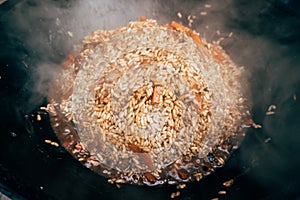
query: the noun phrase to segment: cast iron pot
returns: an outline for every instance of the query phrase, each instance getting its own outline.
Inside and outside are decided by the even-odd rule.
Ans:
[[[0,39],[1,48],[0,55],[0,192],[13,199],[170,199],[170,194],[177,191],[176,187],[166,185],[157,187],[109,184],[106,179],[85,168],[64,149],[44,142],[46,140],[58,141],[49,122],[48,113],[42,111],[38,108],[47,104],[46,95],[47,88],[51,87],[50,83],[51,77],[55,76],[56,68],[72,50],[73,44],[79,44],[81,39],[91,31],[102,28],[110,28],[123,25],[128,21],[138,19],[143,12],[163,23],[174,19],[188,25],[186,18],[178,19],[178,12],[187,17],[191,13],[207,12],[207,16],[198,17],[192,27],[210,40],[216,40],[219,36],[214,32],[219,28],[228,33],[233,32],[233,37],[225,39],[222,45],[237,64],[245,66],[249,74],[253,105],[253,121],[262,125],[261,129],[250,128],[240,148],[232,155],[224,167],[199,182],[188,183],[178,198],[185,199],[300,199],[300,183],[299,178],[300,160],[298,154],[300,150],[299,119],[300,106],[297,98],[300,94],[300,53],[299,4],[295,1],[284,1],[274,0],[254,2],[235,0],[223,2],[211,1],[146,1],[142,3],[137,1],[129,1],[125,3],[121,1],[42,1],[26,0],[20,1],[8,0],[0,5],[1,24]],[[276,105],[275,114],[266,115],[267,108],[272,104]],[[229,188],[222,184],[232,178],[234,182]],[[211,10],[205,10],[205,4],[212,5]],[[82,21],[78,21],[78,17],[87,16]],[[37,113],[43,120],[36,120]],[[90,12],[86,12],[88,8],[96,8]],[[205,26],[209,24],[212,28],[206,30]]]

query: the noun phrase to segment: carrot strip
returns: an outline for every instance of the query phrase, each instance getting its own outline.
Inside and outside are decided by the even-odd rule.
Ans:
[[[207,52],[207,51],[203,42],[196,32],[178,23],[174,21],[173,20],[170,24],[171,27],[180,32],[183,32],[190,36],[199,46],[203,49],[204,53],[208,55]]]
[[[150,170],[153,171],[156,169],[152,160],[151,156],[142,149],[137,145],[133,144],[129,144],[128,146],[130,150],[132,150],[135,154],[136,152],[138,156],[142,161],[145,165],[147,165]]]
[[[70,54],[69,53],[67,60],[64,61],[60,64],[65,68],[66,68],[72,63],[73,63],[75,59],[74,55]]]
[[[135,153],[144,153],[143,149],[142,149],[138,146],[134,144],[129,144],[128,146],[130,149],[131,150]]]
[[[151,181],[149,182],[153,183],[157,180],[155,178],[151,173],[147,172],[145,173],[144,174],[148,181]]]
[[[219,61],[221,62],[225,60],[225,58],[221,52],[217,49],[215,47],[211,47],[213,51],[214,55],[214,58]]]
[[[181,24],[178,23],[174,21],[173,20],[170,24],[170,26],[178,31],[188,33],[186,34],[190,34],[192,31],[192,30],[186,27]]]
[[[150,157],[149,153],[139,153],[138,155],[140,159],[144,162],[145,166],[146,164],[147,166],[151,171],[155,171],[156,167],[155,167],[151,157]]]
[[[161,90],[161,86],[155,85],[153,87],[153,91],[151,99],[151,103],[152,105],[157,104],[159,104],[160,100],[161,92],[162,92]]]
[[[146,17],[145,16],[141,16],[140,21],[146,21]]]

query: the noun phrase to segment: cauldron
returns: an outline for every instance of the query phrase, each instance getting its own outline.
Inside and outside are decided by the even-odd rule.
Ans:
[[[0,9],[1,14],[0,89],[0,131],[0,193],[14,199],[130,199],[163,199],[170,198],[171,193],[178,191],[175,185],[167,185],[151,187],[126,184],[111,184],[104,178],[84,167],[63,148],[55,145],[58,141],[49,122],[49,115],[38,108],[48,103],[46,96],[52,78],[56,73],[62,61],[74,50],[73,45],[80,43],[84,36],[97,29],[109,29],[124,25],[130,20],[137,20],[141,15],[156,18],[161,24],[176,20],[196,30],[209,41],[216,41],[220,39],[220,43],[236,64],[244,67],[248,72],[253,104],[252,113],[253,122],[263,127],[250,128],[239,149],[232,154],[225,166],[219,169],[199,182],[188,183],[177,198],[188,199],[296,199],[300,197],[300,184],[299,177],[300,161],[298,157],[300,136],[299,135],[299,75],[300,32],[298,28],[300,24],[299,5],[296,1],[273,0],[254,2],[232,0],[224,2],[206,1],[131,1],[93,1],[65,0],[59,1],[10,0],[1,2]],[[226,183],[233,181],[229,188]]]

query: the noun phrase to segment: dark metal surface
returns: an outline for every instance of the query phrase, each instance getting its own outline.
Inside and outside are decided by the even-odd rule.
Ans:
[[[300,199],[300,160],[298,154],[300,150],[299,122],[300,104],[300,30],[299,5],[296,1],[264,0],[266,1],[227,0],[222,3],[218,1],[178,1],[159,1],[160,6],[138,11],[134,10],[134,5],[141,5],[133,0],[127,5],[130,12],[136,11],[136,16],[125,12],[127,8],[121,7],[120,1],[102,2],[110,18],[92,18],[99,21],[99,27],[109,28],[121,25],[132,19],[137,19],[141,11],[159,19],[164,23],[173,20],[181,21],[187,25],[187,19],[178,19],[176,13],[180,12],[187,17],[191,12],[198,13],[203,10],[205,4],[212,4],[212,8],[206,16],[194,21],[194,28],[211,41],[219,37],[214,31],[220,29],[225,33],[234,32],[233,37],[228,38],[221,43],[236,63],[245,66],[248,71],[253,99],[253,120],[262,125],[263,129],[250,129],[240,148],[231,157],[225,166],[200,182],[190,183],[182,190],[179,199],[211,199],[217,197],[221,199]],[[0,46],[0,120],[0,191],[13,198],[42,199],[168,199],[171,193],[178,190],[173,186],[150,187],[144,186],[121,185],[121,189],[108,183],[106,179],[95,174],[84,167],[62,148],[53,146],[44,142],[45,138],[56,141],[46,113],[40,113],[43,120],[37,121],[35,115],[39,107],[46,104],[45,96],[49,81],[58,65],[72,50],[72,44],[80,41],[82,37],[97,27],[97,23],[82,20],[76,24],[77,18],[72,15],[75,6],[84,7],[82,1],[27,1],[17,1],[9,0],[0,6]],[[275,104],[277,108],[274,115],[265,115],[270,104]],[[112,25],[115,13],[122,13],[125,17]],[[234,178],[234,184],[227,189],[222,183]],[[52,28],[59,22],[63,24],[56,29]],[[226,195],[217,194],[221,190],[226,190]],[[74,37],[68,37],[67,31],[74,33]],[[76,27],[81,27],[76,36]],[[214,28],[205,29],[207,24]],[[159,4],[156,0],[152,4]]]

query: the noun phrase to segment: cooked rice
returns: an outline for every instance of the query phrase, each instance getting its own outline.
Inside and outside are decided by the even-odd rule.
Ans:
[[[235,65],[219,46],[209,44],[199,38],[195,32],[174,22],[169,25],[159,26],[154,19],[129,23],[126,27],[110,31],[96,31],[85,38],[82,51],[68,67],[63,69],[60,75],[54,81],[49,96],[50,103],[48,107],[51,115],[54,129],[64,145],[76,158],[81,160],[85,165],[103,175],[110,177],[112,182],[125,182],[150,184],[171,183],[193,180],[198,180],[223,164],[232,149],[237,147],[245,132],[243,125],[244,120],[249,117],[249,109],[246,97],[247,89],[244,77],[244,69]]]

